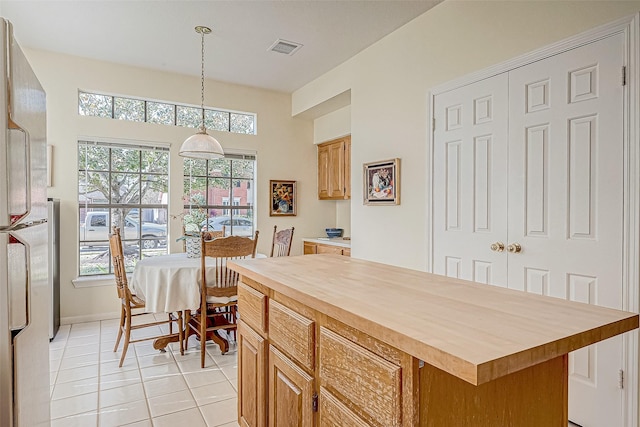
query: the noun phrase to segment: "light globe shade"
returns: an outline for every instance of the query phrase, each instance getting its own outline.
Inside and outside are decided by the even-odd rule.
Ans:
[[[189,158],[214,159],[224,157],[224,153],[220,144],[216,139],[205,132],[198,132],[185,140],[182,145],[179,152],[180,156]]]

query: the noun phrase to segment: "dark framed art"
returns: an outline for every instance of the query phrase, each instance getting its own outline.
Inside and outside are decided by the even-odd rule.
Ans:
[[[271,200],[270,207],[270,216],[297,216],[296,199],[296,181],[270,180],[270,196]]]
[[[400,204],[400,159],[394,159],[363,164],[364,174],[364,205],[396,205]]]

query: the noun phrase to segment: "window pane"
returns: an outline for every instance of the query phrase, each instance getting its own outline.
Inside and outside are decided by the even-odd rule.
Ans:
[[[180,106],[177,106],[176,109],[177,113],[176,120],[176,125],[192,128],[199,128],[201,124],[202,120],[202,111],[200,108]]]
[[[116,119],[133,121],[140,122],[144,122],[144,101],[142,100],[114,97],[114,118]]]
[[[235,178],[253,178],[254,172],[254,161],[246,160],[232,160],[232,176]]]
[[[169,157],[169,151],[142,150],[142,157],[141,172],[147,172],[167,174],[166,173],[168,169]]]
[[[190,180],[187,176],[185,180],[183,196],[183,201],[185,206],[196,204],[197,205],[202,205],[206,204],[206,199],[205,195],[207,179],[202,177],[192,177]]]
[[[207,161],[202,159],[196,159],[184,158],[184,176],[205,176],[207,175],[206,171],[206,167]]]
[[[112,148],[111,157],[111,163],[112,161],[111,170],[117,171],[136,172],[140,170],[140,150],[136,149],[116,148]]]
[[[220,131],[229,131],[229,117],[230,113],[228,112],[213,110],[205,110],[205,124],[208,130],[209,129]]]
[[[248,195],[252,192],[247,188],[248,186],[249,180],[233,180],[232,193],[234,200],[234,205],[245,206],[249,206],[253,204],[252,196]]]
[[[143,204],[166,204],[166,195],[168,192],[168,175],[143,175],[142,178],[141,189],[142,187],[141,202]]]
[[[79,174],[79,202],[81,205],[90,204],[104,204],[109,202],[108,198],[109,186],[109,172],[80,172]]]
[[[96,275],[109,274],[113,271],[110,268],[110,254],[108,241],[100,241],[102,242],[81,243],[79,255],[80,261],[80,275]]]
[[[149,101],[147,104],[147,122],[171,125],[175,124],[175,112],[174,105],[170,104],[162,103],[158,103]]]
[[[129,204],[140,203],[140,174],[125,174],[119,173],[117,174],[112,174],[111,195],[111,204]]]
[[[254,232],[254,227],[252,214],[252,210],[246,209],[231,209],[232,213],[231,234],[241,236],[252,236]]]
[[[93,145],[81,144],[78,151],[79,170],[87,169],[97,171],[109,171],[109,149],[107,148]]]
[[[230,113],[231,119],[230,117],[231,122],[230,131],[236,133],[255,134],[254,127],[254,115],[248,115],[244,114]]]
[[[209,161],[209,176],[216,177],[231,177],[231,161],[224,158],[220,158]]]
[[[105,117],[112,118],[112,109],[113,97],[105,95],[101,95],[89,93],[81,92],[79,94],[79,115],[90,116]]]

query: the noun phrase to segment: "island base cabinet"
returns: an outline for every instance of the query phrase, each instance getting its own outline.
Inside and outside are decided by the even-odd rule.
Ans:
[[[314,379],[277,349],[269,345],[269,378],[268,382],[269,392],[269,427],[312,427],[314,423]]]
[[[426,364],[420,370],[420,427],[431,427],[454,426],[459,427],[493,427],[497,426],[532,427],[566,427],[568,423],[568,381],[567,355],[563,355],[531,367],[476,386],[430,365]]]
[[[320,387],[319,404],[319,427],[333,427],[337,426],[342,427],[373,427],[355,414],[338,399],[323,387]]]
[[[241,427],[266,427],[266,408],[264,403],[266,399],[266,371],[266,340],[243,322],[238,321],[238,396],[238,421]]]

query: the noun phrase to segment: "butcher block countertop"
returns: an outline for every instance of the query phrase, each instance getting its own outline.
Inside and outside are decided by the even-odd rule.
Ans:
[[[636,314],[455,279],[413,270],[334,255],[308,255],[304,256],[241,260],[228,263],[231,268],[271,289],[357,329],[474,385],[482,384],[638,327],[639,320]]]

